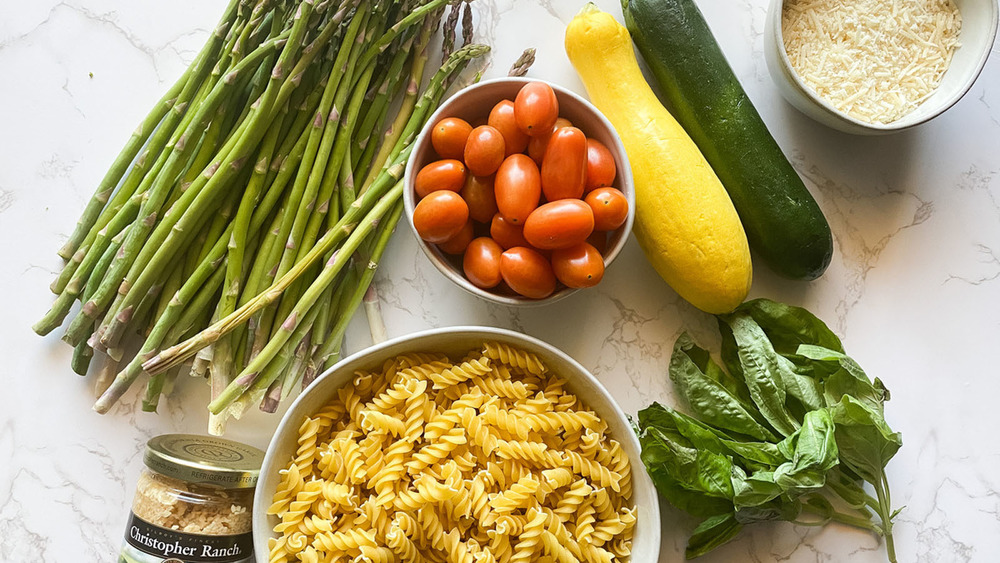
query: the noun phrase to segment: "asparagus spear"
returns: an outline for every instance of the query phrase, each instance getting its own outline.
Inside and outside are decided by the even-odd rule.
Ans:
[[[290,198],[289,208],[296,211],[286,215],[279,235],[285,244],[274,275],[279,277],[285,274],[294,262],[308,215],[313,211],[319,186],[315,174],[325,167],[316,160],[322,160],[329,149],[323,151],[327,124],[338,122],[343,102],[336,103],[347,95],[341,92],[347,90],[351,82],[355,61],[360,54],[355,46],[361,27],[368,21],[370,13],[366,10],[359,10],[349,25],[334,65],[334,71],[341,70],[327,82],[320,105],[315,114]],[[252,356],[256,353],[270,334],[272,322],[277,310],[268,310],[258,317]],[[366,7],[367,3],[362,3],[361,8]]]
[[[229,386],[226,390],[209,404],[209,410],[217,414],[253,386],[258,389],[265,390],[280,372],[280,363],[271,361],[286,343],[309,313],[310,309],[324,289],[341,270],[351,255],[365,238],[377,227],[381,218],[391,209],[398,205],[403,185],[399,180],[396,185],[379,201],[367,215],[364,223],[358,227],[324,267],[321,273],[311,285],[282,324],[278,332],[269,340],[267,345],[261,352]]]
[[[369,296],[369,290],[378,266],[379,261],[387,245],[389,237],[395,228],[401,215],[402,209],[401,202],[397,202],[396,206],[386,219],[382,232],[372,246],[370,252],[362,262],[357,274],[357,280],[352,289],[343,302],[337,324],[333,328],[332,337],[327,340],[327,345],[318,353],[317,358],[324,368],[328,368],[335,364],[340,358],[342,340],[347,328],[348,323],[354,312],[362,301]],[[375,326],[370,326],[374,343],[384,341],[386,336],[385,326],[377,322]],[[376,318],[382,319],[379,313]],[[366,303],[366,307],[374,306]]]

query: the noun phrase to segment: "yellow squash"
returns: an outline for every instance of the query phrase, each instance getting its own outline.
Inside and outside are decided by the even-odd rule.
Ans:
[[[583,81],[592,102],[612,123],[622,140],[631,164],[635,184],[636,202],[635,234],[648,259],[663,279],[682,297],[703,311],[716,314],[729,312],[742,302],[748,294],[752,279],[750,251],[744,229],[726,190],[693,141],[659,101],[641,74],[628,31],[610,15],[589,4],[571,22],[566,30],[565,47],[570,60]]]

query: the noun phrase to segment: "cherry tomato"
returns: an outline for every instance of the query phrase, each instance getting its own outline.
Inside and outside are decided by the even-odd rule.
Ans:
[[[587,154],[586,136],[576,127],[566,127],[554,132],[548,144],[540,169],[542,190],[549,201],[567,198],[582,198],[586,176]]]
[[[519,129],[514,117],[514,104],[510,100],[504,99],[495,105],[491,111],[488,118],[488,124],[500,131],[505,141],[505,155],[508,156],[515,153],[521,153],[526,149],[529,141],[529,137]]]
[[[461,161],[453,159],[446,159],[433,162],[423,167],[418,173],[414,181],[414,189],[418,198],[422,198],[433,191],[446,190],[457,192],[461,191],[465,183],[466,177],[466,167]]]
[[[525,247],[516,247],[504,251],[500,260],[500,272],[504,281],[517,293],[526,297],[538,299],[548,297],[556,288],[556,279],[551,265],[547,259],[535,250]]]
[[[431,144],[439,156],[444,159],[462,159],[467,141],[472,130],[472,126],[464,120],[456,117],[451,117],[440,120],[431,131]]]
[[[549,85],[543,82],[536,81],[525,84],[519,91],[514,102],[514,113],[517,125],[524,133],[530,136],[547,134],[551,131],[559,113],[559,104],[555,93]]]
[[[609,186],[613,184],[616,174],[616,166],[613,156],[608,148],[597,140],[588,138],[587,141],[587,154],[585,194],[597,188]]]
[[[540,173],[536,164],[527,156],[523,154],[513,154],[505,159],[497,171],[494,186],[497,205],[500,213],[509,221],[516,224],[523,224],[527,217],[538,205],[541,193]]]
[[[604,262],[600,252],[588,243],[581,243],[571,247],[554,251],[552,257],[552,266],[557,279],[568,287],[575,288],[582,288],[594,286],[602,280],[604,272]]]
[[[629,209],[626,196],[620,191],[614,188],[605,187],[592,190],[584,199],[593,211],[595,224],[594,229],[600,231],[610,231],[618,228],[626,221]]]
[[[522,227],[512,223],[504,218],[500,213],[497,213],[492,220],[490,228],[490,236],[505,250],[511,248],[521,246],[530,246],[524,237]]]
[[[470,218],[459,232],[437,246],[444,252],[453,255],[460,255],[465,251],[468,245],[474,239],[474,225]]]
[[[528,154],[537,164],[541,165],[547,146],[552,134],[559,129],[566,127],[573,127],[572,123],[567,119],[559,117],[556,121],[551,132],[547,135],[539,135],[530,138],[528,145]]]
[[[471,173],[478,176],[487,176],[495,173],[505,157],[505,141],[500,131],[488,125],[484,125],[473,129],[465,146],[464,159],[466,165]]]
[[[533,246],[539,249],[557,249],[570,247],[585,241],[594,230],[594,215],[589,205],[578,199],[563,199],[541,205],[529,215],[524,224],[523,234],[526,240]]]
[[[467,223],[469,214],[468,206],[459,194],[446,190],[438,190],[427,195],[416,205],[412,218],[415,229],[423,240],[437,244],[443,243],[460,232]]]
[[[480,237],[472,240],[467,246],[463,259],[463,269],[468,280],[476,286],[485,289],[496,287],[502,280],[500,269],[501,257],[503,250],[494,240],[488,237]]]
[[[481,177],[472,175],[468,175],[463,189],[461,193],[469,207],[470,217],[475,221],[482,223],[489,223],[498,210],[494,190],[494,176]]]

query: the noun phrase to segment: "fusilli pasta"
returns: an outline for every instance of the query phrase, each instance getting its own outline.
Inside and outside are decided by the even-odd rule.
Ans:
[[[550,371],[538,356],[504,343],[489,342],[454,361],[439,354],[413,353],[386,360],[377,371],[361,371],[322,408],[301,423],[295,452],[283,470],[268,513],[277,518],[267,560],[274,563],[297,561],[352,561],[422,563],[529,563],[545,561],[621,563],[628,560],[636,518],[631,502],[631,468],[621,445],[606,434],[607,425],[564,389],[565,381]]]

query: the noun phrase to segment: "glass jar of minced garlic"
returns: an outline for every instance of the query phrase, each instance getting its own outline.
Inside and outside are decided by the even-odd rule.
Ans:
[[[264,453],[258,449],[225,439],[187,434],[170,434],[155,437],[147,443],[144,458],[145,467],[139,477],[120,557],[118,563],[214,563],[253,562],[251,523],[253,495]]]

